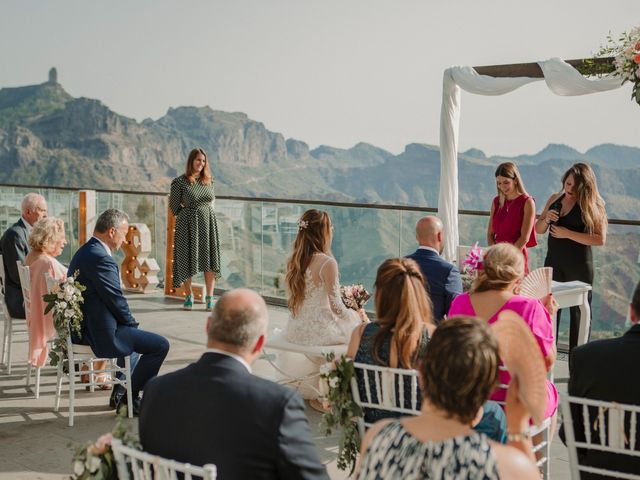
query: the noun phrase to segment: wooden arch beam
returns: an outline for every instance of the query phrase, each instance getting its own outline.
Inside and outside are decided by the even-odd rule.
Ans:
[[[522,63],[518,64],[510,64],[486,66],[478,66],[472,68],[479,74],[494,77],[520,77],[543,78],[543,73],[540,67],[537,63]],[[564,61],[577,69],[582,75],[605,74],[614,71],[613,57],[604,57],[602,58],[580,59],[566,60]]]

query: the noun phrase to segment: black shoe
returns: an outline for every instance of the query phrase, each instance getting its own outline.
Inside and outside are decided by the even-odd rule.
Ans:
[[[109,407],[114,410],[118,405],[124,396],[126,400],[126,388],[123,386],[118,384],[114,386],[111,394],[109,402]]]
[[[119,402],[116,407],[116,413],[126,415],[124,412],[126,412],[128,406],[126,393],[125,395],[121,397]],[[139,416],[140,400],[139,396],[134,396],[132,400],[133,413],[132,411],[133,416]]]

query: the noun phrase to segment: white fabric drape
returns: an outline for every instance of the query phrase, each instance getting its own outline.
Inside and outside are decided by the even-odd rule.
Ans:
[[[440,124],[440,149],[441,167],[438,211],[445,228],[445,243],[443,255],[449,262],[456,258],[456,248],[459,242],[458,225],[458,164],[457,160],[460,113],[460,89],[476,94],[487,95],[503,95],[529,83],[542,80],[541,78],[520,77],[510,78],[496,78],[479,74],[471,67],[455,66],[445,70],[443,76],[443,91]],[[545,81],[550,90],[557,95],[570,96],[581,95],[605,91],[620,87],[621,83],[619,78],[608,76],[593,80],[584,77],[570,65],[557,57],[547,60],[538,62],[543,72]]]

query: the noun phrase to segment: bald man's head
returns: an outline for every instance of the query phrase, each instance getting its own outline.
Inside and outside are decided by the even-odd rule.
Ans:
[[[221,343],[242,351],[251,351],[260,337],[265,335],[268,322],[268,314],[266,305],[262,297],[250,289],[235,289],[224,293],[217,302],[209,319],[207,331],[209,340],[217,343]]]
[[[416,224],[416,238],[420,246],[426,246],[434,248],[440,253],[444,244],[443,239],[443,225],[440,219],[435,216],[427,216],[418,220]]]

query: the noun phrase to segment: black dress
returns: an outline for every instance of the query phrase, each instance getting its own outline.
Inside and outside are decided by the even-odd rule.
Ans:
[[[390,363],[391,334],[388,334],[383,341],[379,354],[382,365],[375,361],[373,354],[374,342],[375,335],[380,329],[378,322],[372,322],[365,326],[362,336],[354,361],[367,364],[384,366],[388,367]],[[371,423],[386,418],[391,418],[400,416],[400,414],[393,412],[370,408],[364,408],[364,418],[366,422]],[[411,408],[412,390],[411,383],[405,378],[404,393],[405,405],[395,405],[398,407]],[[424,328],[419,347],[416,353],[417,357],[422,356],[426,349],[427,343],[429,339],[428,330]],[[358,388],[359,388],[361,397],[365,397],[365,380],[362,371],[356,372]],[[370,378],[370,384],[374,386],[375,382],[374,374],[368,371]],[[372,400],[377,401],[377,395],[375,391],[371,391],[371,396]],[[418,407],[421,402],[421,395],[418,388]],[[398,390],[399,385],[396,385],[396,398],[400,397]]]
[[[582,244],[566,238],[555,238],[549,234],[548,239],[548,248],[544,266],[553,267],[553,280],[560,282],[565,282],[578,280],[593,285],[594,275],[593,258],[591,246]],[[575,232],[586,233],[587,229],[582,217],[582,210],[577,202],[565,216],[560,217],[555,225],[563,227]],[[577,345],[580,321],[580,312],[579,307],[570,307],[570,335],[569,348],[571,349]],[[557,313],[557,320],[556,333],[560,324],[561,310]],[[588,295],[590,305],[592,296],[591,290]],[[557,201],[563,199],[563,195]]]

